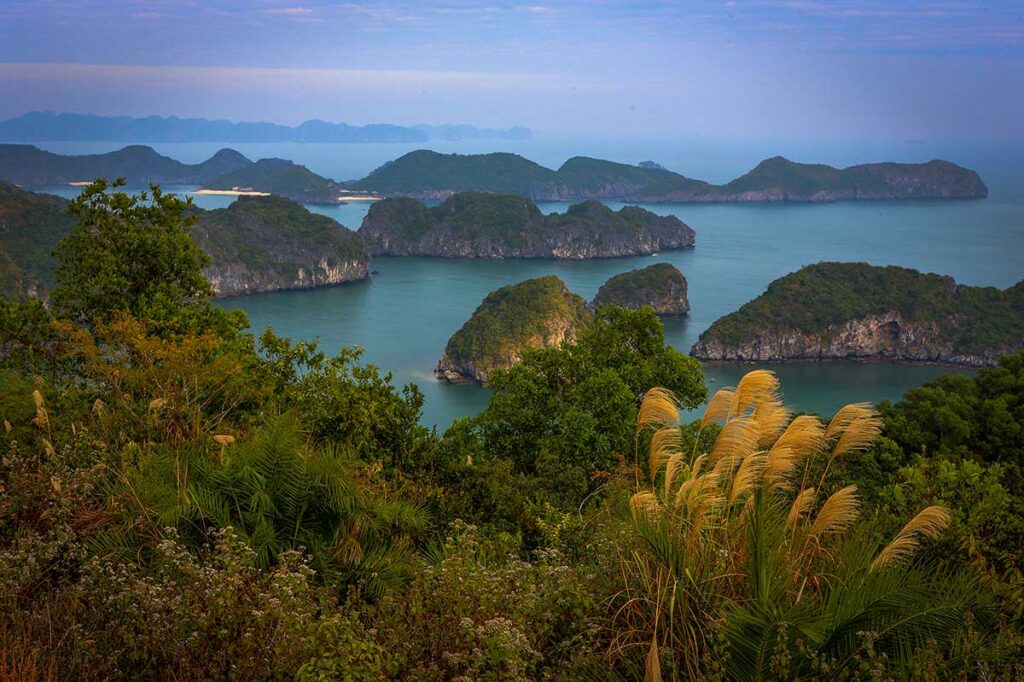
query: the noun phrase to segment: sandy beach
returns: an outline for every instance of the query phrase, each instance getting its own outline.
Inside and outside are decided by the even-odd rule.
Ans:
[[[218,195],[243,196],[269,196],[271,193],[249,190],[227,190],[205,189],[199,189],[189,192],[193,194]]]

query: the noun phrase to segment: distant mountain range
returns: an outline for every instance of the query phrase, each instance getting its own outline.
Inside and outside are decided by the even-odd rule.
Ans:
[[[70,113],[31,112],[0,122],[0,140],[15,142],[60,141],[177,142],[302,142],[327,143],[417,143],[431,140],[506,139],[531,139],[531,129],[520,127],[505,129],[481,128],[463,124],[401,126],[386,124],[359,126],[315,120],[310,120],[293,127],[264,122],[235,122],[227,120],[150,116],[141,118],[127,117],[109,117]]]
[[[224,148],[204,163],[188,165],[159,154],[150,147],[135,145],[104,154],[72,156],[54,154],[30,145],[0,144],[0,180],[31,187],[125,177],[129,185],[162,184],[195,184],[214,191],[248,190],[285,196],[304,203],[338,203],[347,192],[442,200],[458,192],[473,191],[517,195],[540,201],[584,201],[589,199],[648,203],[771,202],[823,202],[847,200],[944,199],[983,198],[989,190],[975,171],[941,160],[910,164],[874,163],[839,169],[827,165],[798,163],[778,156],[761,162],[749,172],[724,185],[715,185],[649,165],[632,165],[585,157],[572,157],[555,171],[512,153],[465,155],[416,150],[387,163],[359,181],[339,182],[318,175],[300,165],[280,159],[264,159],[254,163],[236,151]]]

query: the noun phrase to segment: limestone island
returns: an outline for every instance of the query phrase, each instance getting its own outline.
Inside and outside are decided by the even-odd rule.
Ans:
[[[764,160],[747,173],[721,186],[687,177],[648,161],[633,165],[580,156],[570,158],[555,171],[513,153],[497,153],[470,155],[446,154],[418,149],[382,166],[363,179],[349,184],[352,188],[388,196],[406,196],[424,199],[442,199],[456,192],[475,191],[516,194],[540,201],[614,200],[643,203],[778,202],[827,202],[845,200],[960,199],[987,197],[988,189],[976,172],[942,159],[924,163],[869,163],[842,168],[795,162],[780,156]]]
[[[196,242],[211,258],[211,264],[204,270],[217,296],[232,296],[338,284],[366,279],[369,275],[370,255],[361,237],[328,217],[312,213],[299,204],[276,196],[242,196],[225,209],[210,211],[192,208],[199,220],[190,230]],[[53,287],[56,262],[52,255],[54,248],[74,227],[75,219],[68,211],[68,200],[52,195],[32,192],[0,181],[0,297],[16,299],[35,298],[45,300]]]
[[[712,324],[691,349],[691,356],[708,361],[878,360],[924,362],[975,367],[996,365],[1000,356],[1024,349],[1024,280],[1008,289],[958,285],[953,278],[894,266],[881,267],[860,263],[818,263],[773,281],[762,295]]]
[[[145,186],[151,183],[165,185],[182,184],[191,185],[204,183],[252,164],[250,160],[235,150],[223,149],[204,162],[197,164],[184,164],[158,153],[149,146],[132,145],[110,153],[82,155],[62,155],[44,151],[33,145],[17,144],[0,144],[0,180],[28,187],[87,184],[98,178],[110,180],[124,177],[128,186]]]
[[[204,270],[217,296],[232,296],[339,284],[367,279],[369,275],[370,255],[361,238],[329,217],[312,213],[298,203],[276,196],[241,196],[227,208],[204,212],[191,230],[195,241],[211,258],[212,264]]]
[[[288,198],[301,203],[330,205],[344,203],[341,194],[347,190],[334,181],[316,174],[304,166],[283,159],[267,158],[212,179],[204,184],[196,193],[207,193],[229,192],[241,194],[272,194]]]
[[[470,318],[448,341],[444,354],[435,371],[437,378],[452,383],[484,383],[494,370],[510,367],[518,362],[523,351],[530,348],[556,347],[564,342],[571,343],[592,318],[584,299],[568,290],[564,282],[556,276],[546,276],[502,287],[488,294]]]
[[[658,263],[653,265],[614,276],[601,286],[591,304],[594,309],[602,305],[610,304],[633,309],[647,305],[652,307],[659,316],[683,316],[691,309],[687,297],[687,282],[685,276],[674,266],[668,263]]]
[[[667,250],[693,247],[695,234],[691,228],[674,216],[662,216],[632,205],[615,212],[598,201],[587,201],[571,206],[565,213],[546,215],[530,200],[521,196],[480,192],[460,192],[450,196],[438,206],[431,208],[412,198],[385,199],[371,206],[359,231],[374,255],[494,259],[517,258],[584,259],[645,255]]]

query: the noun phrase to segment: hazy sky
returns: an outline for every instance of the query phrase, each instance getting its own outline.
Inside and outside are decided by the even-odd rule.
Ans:
[[[787,0],[640,2],[527,0],[519,2],[264,0],[0,0],[0,118],[36,109],[104,114],[157,114],[297,123],[310,118],[352,122],[428,123],[461,122],[491,126],[526,125],[543,132],[744,139],[803,138],[1020,142],[1024,137],[1024,1]]]

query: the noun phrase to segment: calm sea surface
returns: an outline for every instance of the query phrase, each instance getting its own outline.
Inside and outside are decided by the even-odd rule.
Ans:
[[[365,348],[367,360],[394,374],[395,383],[417,382],[426,396],[424,422],[445,427],[455,417],[472,413],[487,405],[488,390],[473,386],[448,386],[435,381],[432,371],[450,335],[462,325],[488,292],[504,284],[553,273],[588,300],[611,275],[662,261],[673,263],[687,276],[692,309],[688,318],[666,322],[667,341],[685,352],[714,320],[760,294],[771,280],[818,261],[862,261],[878,265],[895,264],[954,276],[959,283],[1005,288],[1024,278],[1024,158],[1014,154],[981,154],[969,149],[935,150],[926,145],[872,148],[864,146],[726,146],[694,141],[614,143],[543,139],[522,142],[482,141],[397,145],[233,144],[251,158],[275,156],[306,164],[314,171],[338,179],[356,178],[420,145],[445,152],[513,151],[553,168],[575,153],[631,163],[651,159],[686,175],[722,183],[750,169],[761,159],[779,152],[796,160],[844,165],[877,160],[920,161],[941,156],[978,170],[991,190],[985,200],[835,203],[824,205],[648,205],[653,212],[676,215],[697,231],[696,248],[649,257],[573,262],[541,261],[490,261],[377,258],[372,267],[380,273],[369,282],[307,291],[279,293],[221,301],[226,308],[245,308],[255,331],[268,326],[291,338],[318,338],[327,351],[351,344]],[[952,369],[894,364],[829,363],[777,365],[787,402],[797,409],[829,413],[846,402],[899,397],[905,390]],[[157,151],[182,161],[197,162],[209,157],[219,144],[155,144]],[[309,207],[357,230],[368,206],[353,204],[337,207]],[[58,153],[94,153],[120,148],[118,143],[47,143],[38,145]],[[722,365],[705,368],[712,389],[733,383],[749,366]],[[208,208],[227,206],[232,198],[196,196],[196,204]],[[540,204],[545,212],[564,211],[567,204]],[[73,197],[74,188],[51,188],[56,193]]]

